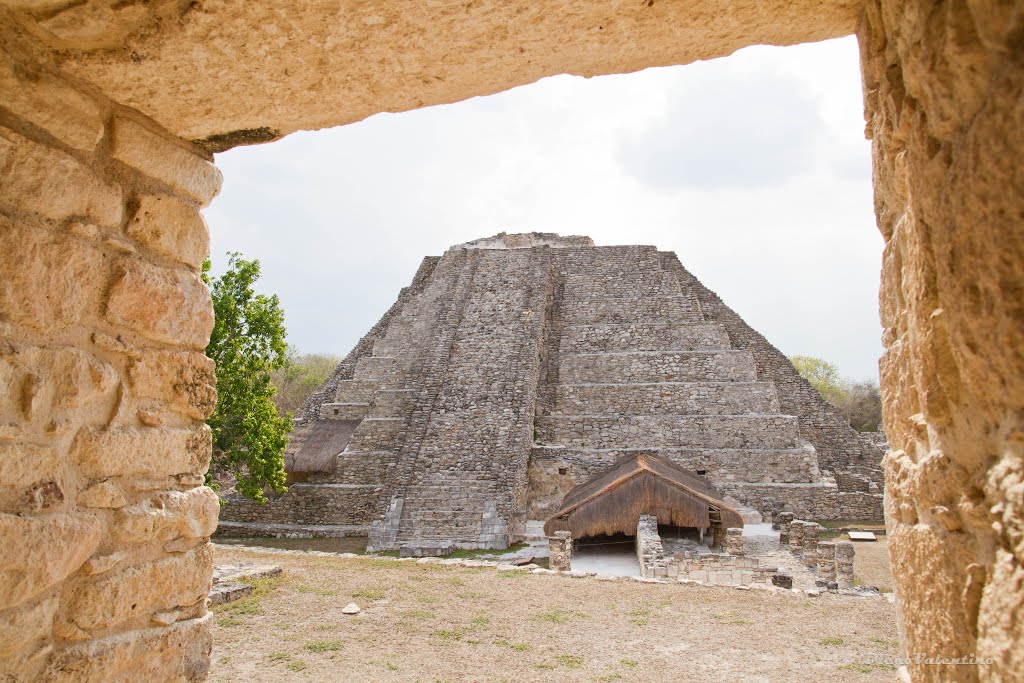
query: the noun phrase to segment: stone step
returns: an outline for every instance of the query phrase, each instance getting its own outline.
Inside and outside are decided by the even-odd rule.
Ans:
[[[404,416],[413,407],[420,392],[414,389],[402,389],[380,388],[373,396],[371,417],[395,417]]]
[[[399,455],[393,451],[382,450],[376,451],[366,451],[346,450],[335,457],[335,467],[333,472],[320,474],[310,474],[308,483],[376,485],[389,480],[389,475],[397,465]]]
[[[567,273],[564,278],[563,299],[568,300],[616,297],[643,297],[680,295],[681,291],[678,278],[671,274],[660,270],[646,271],[633,268],[622,268],[589,273]]]
[[[564,327],[560,344],[561,353],[623,352],[636,351],[677,351],[730,349],[730,341],[724,326],[718,323],[702,322],[683,324],[668,322],[653,323],[613,323],[568,325]]]
[[[590,416],[544,416],[535,418],[536,439],[540,443],[588,448],[643,448],[669,446],[685,446],[711,448],[792,448],[800,444],[796,417],[780,415],[736,415]]]
[[[380,386],[380,382],[375,380],[353,379],[339,381],[334,400],[339,403],[368,403],[372,401],[375,393]]]
[[[573,485],[583,482],[607,470],[620,458],[640,452],[656,454],[691,472],[702,473],[714,482],[812,483],[820,480],[816,451],[810,443],[803,441],[799,445],[789,448],[726,448],[670,447],[639,449],[622,448],[602,449],[572,448],[552,446],[538,446],[531,451],[530,468],[546,481],[553,481],[561,477],[568,477]]]
[[[676,296],[663,296],[566,300],[562,304],[561,311],[563,323],[568,325],[577,324],[616,323],[697,322],[702,321],[701,313],[694,299],[686,294]]]
[[[387,377],[394,365],[395,361],[395,357],[364,356],[358,360],[355,368],[354,375],[355,379],[380,381]]]
[[[221,518],[227,521],[273,524],[328,525],[369,525],[379,508],[386,489],[381,485],[355,485],[312,483],[296,483],[290,485],[287,492],[279,496],[271,496],[267,503],[261,505],[238,496],[228,496],[228,504],[221,507]]]
[[[662,382],[645,384],[600,384],[560,385],[555,388],[555,415],[609,414],[622,415],[720,415],[775,414],[780,411],[774,384],[765,382]]]
[[[753,358],[750,351],[726,350],[720,351],[623,352],[608,353],[567,354],[560,357],[559,384],[587,384],[681,382],[716,381],[756,382],[756,371]]]
[[[369,403],[348,403],[335,402],[321,404],[320,417],[323,418],[337,420],[361,420],[368,414],[370,406]]]
[[[396,444],[400,434],[404,433],[407,425],[406,420],[399,418],[367,418],[361,422],[353,434],[345,451],[369,451],[388,450],[388,447]]]

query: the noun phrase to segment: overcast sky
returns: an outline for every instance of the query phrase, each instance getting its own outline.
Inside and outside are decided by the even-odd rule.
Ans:
[[[815,355],[833,362],[851,379],[876,379],[880,343],[877,298],[882,243],[872,212],[869,141],[865,141],[857,47],[853,38],[787,48],[753,47],[711,62],[588,79],[560,75],[489,97],[398,114],[382,114],[348,126],[293,135],[269,145],[238,148],[216,156],[225,177],[222,193],[204,213],[210,225],[214,271],[221,272],[229,249],[262,261],[261,290],[281,296],[290,342],[303,351],[344,355],[394,301],[425,255],[439,255],[451,245],[496,233],[538,231],[590,235],[598,245],[649,244],[676,252],[685,266],[785,354]]]

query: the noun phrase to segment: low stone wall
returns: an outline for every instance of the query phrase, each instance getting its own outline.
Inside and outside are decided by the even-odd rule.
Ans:
[[[779,570],[775,567],[762,567],[758,558],[737,556],[725,553],[701,553],[693,551],[682,551],[667,560],[666,567],[667,576],[671,579],[700,581],[707,584],[734,586],[756,584],[770,584],[773,575]]]
[[[646,578],[659,578],[667,576],[666,563],[664,552],[660,536],[658,532],[657,517],[649,515],[641,515],[638,524],[635,540],[637,557],[640,565],[641,575]]]
[[[607,413],[619,415],[641,415],[650,414],[673,415],[710,415],[779,414],[779,409],[774,385],[766,382],[681,382],[670,384],[626,385],[616,384],[560,385],[555,392],[555,413],[565,415],[581,414],[592,415]]]
[[[748,351],[728,350],[712,351],[600,353],[594,354],[568,354],[562,357],[559,372],[559,381],[564,384],[572,384],[596,382],[605,383],[641,383],[675,381],[731,381],[752,382],[757,380],[753,359]]]
[[[799,445],[797,420],[794,416],[774,415],[750,416],[745,415],[683,416],[652,416],[539,416],[535,421],[538,440],[584,448],[607,448],[697,446],[709,448],[793,448]]]

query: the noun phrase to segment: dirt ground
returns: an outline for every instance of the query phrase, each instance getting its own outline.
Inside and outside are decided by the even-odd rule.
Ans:
[[[351,559],[218,547],[216,562],[258,562],[283,566],[283,577],[257,581],[255,596],[216,608],[211,681],[545,681],[741,681],[748,682],[893,681],[893,667],[873,662],[897,655],[895,609],[886,599],[825,595],[817,597],[676,584],[668,585],[542,575],[379,559]],[[364,609],[358,616],[342,615],[342,607],[354,601]]]
[[[859,585],[875,586],[883,591],[891,592],[893,588],[893,579],[887,545],[887,541],[884,536],[880,536],[878,541],[872,542],[855,542],[854,571],[855,577]]]

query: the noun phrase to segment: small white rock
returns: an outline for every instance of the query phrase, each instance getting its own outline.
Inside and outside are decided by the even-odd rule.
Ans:
[[[361,608],[357,604],[353,603],[349,603],[342,609],[342,613],[348,615],[353,615],[361,613]]]

